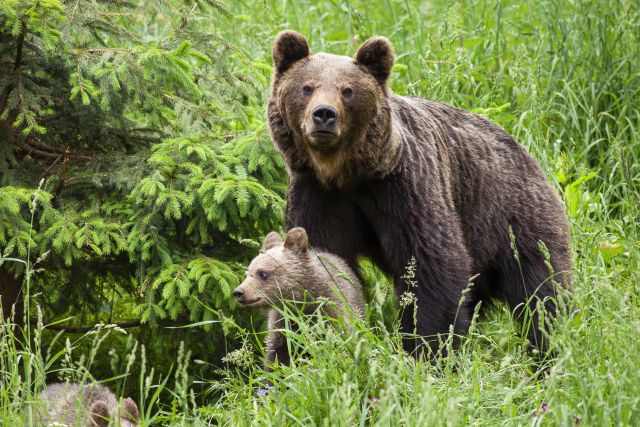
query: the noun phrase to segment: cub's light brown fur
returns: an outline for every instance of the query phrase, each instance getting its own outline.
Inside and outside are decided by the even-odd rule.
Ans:
[[[266,355],[268,365],[277,359],[280,363],[289,363],[289,357],[284,336],[278,330],[284,327],[283,317],[278,310],[284,307],[285,302],[291,302],[307,313],[315,311],[321,302],[327,300],[322,307],[331,315],[336,315],[336,309],[343,315],[350,316],[354,314],[361,318],[364,317],[364,300],[361,284],[353,272],[343,260],[336,256],[325,252],[316,252],[310,249],[306,232],[301,228],[294,228],[287,233],[284,240],[275,232],[269,233],[264,240],[262,251],[250,264],[245,274],[247,278],[233,291],[237,302],[245,308],[258,308],[266,310],[268,318],[268,331]]]

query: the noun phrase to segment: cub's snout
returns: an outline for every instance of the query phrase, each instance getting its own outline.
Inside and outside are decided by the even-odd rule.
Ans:
[[[266,305],[261,294],[257,288],[256,284],[252,283],[253,281],[251,277],[247,277],[232,293],[237,303],[244,307],[256,307]]]

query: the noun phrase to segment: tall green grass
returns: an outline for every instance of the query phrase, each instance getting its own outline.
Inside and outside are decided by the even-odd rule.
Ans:
[[[368,321],[346,331],[289,312],[290,320],[300,325],[296,332],[287,332],[292,348],[299,358],[268,375],[261,368],[261,335],[235,325],[230,319],[220,318],[229,338],[246,344],[223,361],[191,361],[185,348],[170,376],[157,374],[145,358],[143,347],[132,342],[130,355],[110,355],[145,365],[139,378],[143,395],[134,397],[144,415],[142,424],[175,425],[512,425],[636,425],[640,419],[640,250],[640,4],[633,0],[587,1],[542,0],[537,2],[497,1],[316,1],[266,0],[257,2],[239,1],[228,5],[238,17],[231,26],[221,21],[219,30],[258,61],[268,63],[271,41],[278,31],[290,27],[306,34],[313,50],[352,55],[360,43],[373,34],[386,35],[393,43],[398,57],[391,82],[394,92],[436,99],[483,114],[512,132],[537,159],[564,199],[571,224],[574,259],[573,302],[559,319],[549,339],[556,358],[540,362],[519,333],[506,306],[500,304],[485,318],[475,320],[460,349],[434,365],[417,362],[401,352],[387,287],[381,277],[372,274],[368,284]],[[72,340],[60,354],[47,354],[40,341],[39,326],[30,337],[4,323],[0,327],[0,425],[30,424],[46,375],[88,381],[96,352],[76,356]],[[220,367],[218,380],[191,376],[195,363],[210,363]],[[126,385],[128,369],[123,369],[122,376],[108,382],[116,389]],[[78,340],[96,340],[94,348],[100,348],[102,332]],[[262,385],[267,375],[275,385],[271,390]],[[158,401],[161,389],[168,397]],[[193,389],[205,390],[195,397]]]

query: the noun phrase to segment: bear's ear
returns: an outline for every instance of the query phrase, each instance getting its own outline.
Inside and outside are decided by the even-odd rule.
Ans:
[[[394,55],[393,48],[389,40],[384,37],[376,36],[366,41],[358,50],[354,58],[356,62],[366,67],[373,76],[383,84],[388,79],[394,62]]]
[[[104,427],[108,426],[110,417],[109,416],[109,410],[108,406],[106,402],[102,400],[97,400],[91,404],[91,407],[89,408],[92,424],[90,425]]]
[[[306,40],[300,33],[290,30],[286,30],[279,33],[276,37],[274,42],[272,54],[277,75],[284,72],[299,60],[309,56],[309,48]]]
[[[291,250],[293,252],[300,255],[304,255],[307,253],[309,244],[307,234],[304,228],[296,227],[288,231],[285,237],[284,244],[285,249]]]
[[[129,397],[128,397],[122,401],[122,409],[121,418],[131,422],[137,422],[139,418],[139,413],[138,408],[135,402]]]
[[[265,238],[262,247],[262,252],[265,252],[275,246],[282,244],[282,239],[278,233],[276,232],[270,232]]]

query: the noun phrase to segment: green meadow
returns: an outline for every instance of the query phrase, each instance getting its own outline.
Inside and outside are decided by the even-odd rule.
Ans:
[[[140,410],[140,425],[197,426],[201,425],[444,426],[473,425],[636,425],[640,423],[640,5],[636,0],[541,0],[533,3],[508,0],[319,0],[157,0],[0,0],[0,295],[4,313],[0,321],[0,426],[38,425],[39,394],[49,382],[105,383],[120,396],[132,396]],[[366,322],[328,322],[287,309],[284,317],[297,328],[287,334],[294,362],[267,372],[263,369],[265,326],[263,315],[238,308],[231,294],[268,231],[283,231],[287,176],[282,160],[271,144],[264,114],[272,71],[271,46],[275,35],[286,28],[303,32],[312,50],[351,56],[368,37],[381,34],[391,40],[397,57],[389,83],[394,93],[435,99],[485,116],[506,129],[536,158],[564,202],[571,229],[573,290],[560,298],[560,314],[547,338],[552,352],[545,356],[532,350],[506,305],[498,302],[475,318],[459,349],[433,363],[416,360],[402,351],[398,322],[399,302],[390,283],[367,259],[361,262],[367,305]]]

